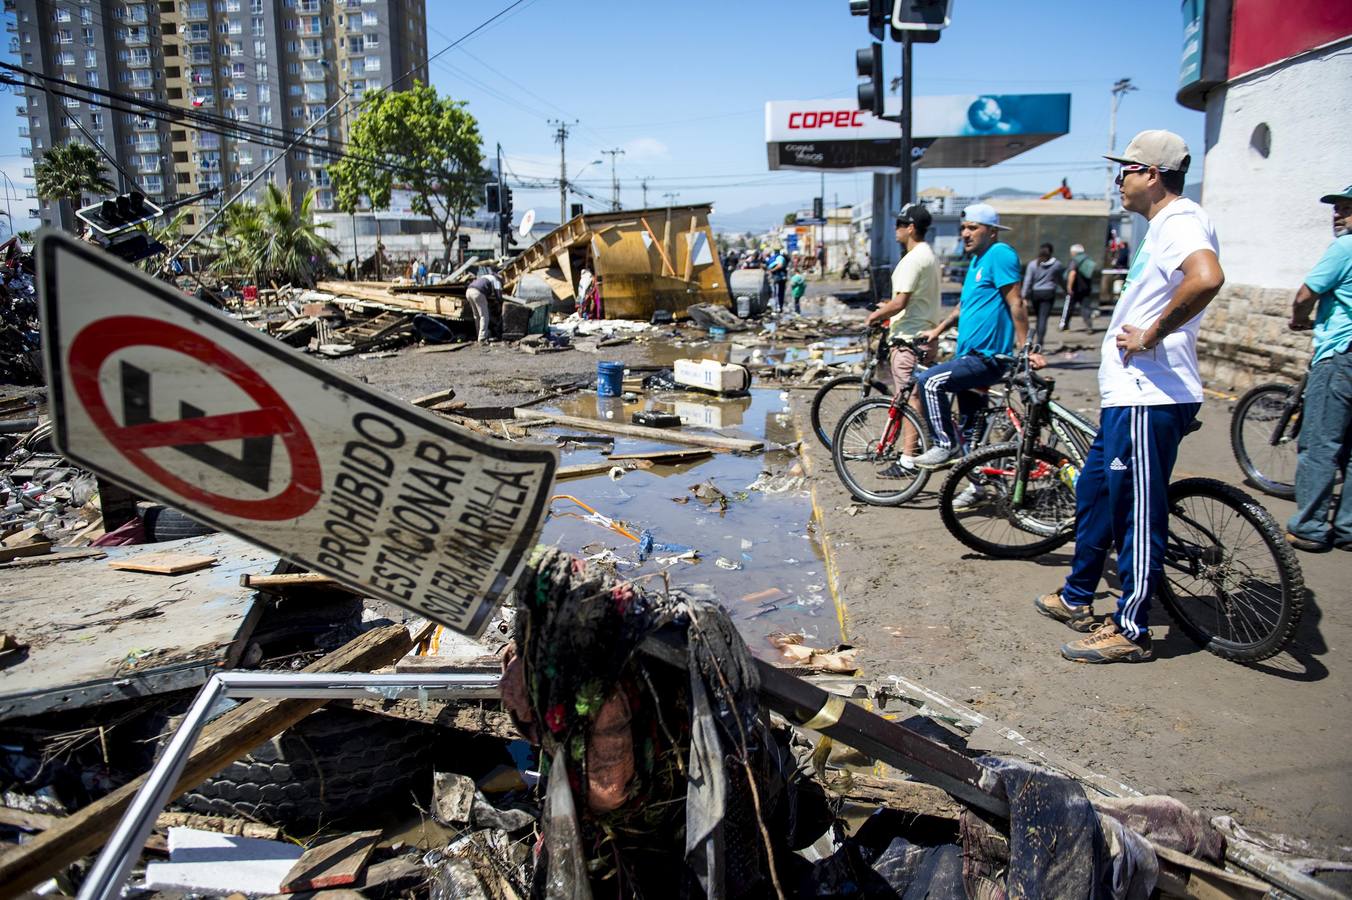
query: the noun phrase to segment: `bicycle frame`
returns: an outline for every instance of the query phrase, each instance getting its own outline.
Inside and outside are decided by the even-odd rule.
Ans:
[[[1303,402],[1308,376],[1308,370],[1302,377],[1289,396],[1269,438],[1269,445],[1276,446],[1284,440],[1294,440],[1298,437],[1303,417]],[[1295,418],[1295,426],[1290,434],[1285,433]]]

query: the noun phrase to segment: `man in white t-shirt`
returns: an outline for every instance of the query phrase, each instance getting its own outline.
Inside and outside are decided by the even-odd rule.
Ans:
[[[1062,656],[1073,661],[1099,663],[1146,661],[1152,656],[1148,617],[1150,602],[1161,581],[1168,524],[1167,491],[1179,444],[1192,424],[1203,399],[1196,348],[1201,316],[1224,282],[1217,238],[1208,216],[1194,201],[1180,197],[1191,156],[1182,138],[1165,130],[1138,133],[1120,157],[1106,157],[1122,165],[1117,180],[1124,208],[1145,216],[1150,226],[1139,246],[1102,346],[1099,379],[1102,406],[1100,428],[1077,483],[1076,549],[1071,572],[1060,589],[1035,600],[1038,611],[1091,636],[1063,645]],[[1115,546],[1122,594],[1115,613],[1095,627],[1091,607],[1110,549]]]
[[[940,282],[938,261],[925,239],[932,222],[932,215],[922,204],[912,203],[903,208],[896,218],[896,238],[905,251],[892,276],[892,298],[868,315],[867,325],[872,326],[890,318],[888,339],[903,338],[914,343],[914,350],[906,346],[893,346],[888,357],[894,392],[899,392],[908,384],[916,366],[932,363],[935,344],[922,333],[936,326],[940,305]],[[907,423],[902,434],[902,455],[898,462],[879,473],[882,477],[910,477],[919,440],[914,428]],[[922,414],[920,393],[913,390],[909,403],[918,414]]]

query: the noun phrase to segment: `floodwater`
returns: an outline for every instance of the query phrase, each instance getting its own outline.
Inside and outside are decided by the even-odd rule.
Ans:
[[[813,646],[832,648],[841,640],[838,621],[799,457],[789,449],[753,454],[716,453],[702,461],[627,471],[615,481],[608,474],[558,481],[555,493],[572,495],[638,537],[650,531],[655,546],[649,557],[639,562],[639,543],[602,525],[573,501],[557,497],[540,540],[583,555],[615,563],[624,578],[647,577],[648,587],[661,589],[664,575],[672,587],[726,606],[753,651],[767,660],[778,656],[765,637],[772,632],[799,632]],[[753,388],[748,396],[727,398],[687,391],[648,391],[629,402],[584,391],[541,410],[629,423],[634,412],[646,410],[680,414],[688,432],[697,424],[723,436],[761,439],[770,447],[799,440],[785,396],[778,389]],[[586,434],[589,441],[561,443],[563,466],[604,461],[609,446],[592,443],[598,435]],[[613,454],[692,449],[685,446],[614,436]],[[741,351],[724,344],[677,348],[677,356],[716,358]],[[535,434],[578,434],[572,429],[556,427]],[[670,348],[657,344],[654,356],[664,356]]]

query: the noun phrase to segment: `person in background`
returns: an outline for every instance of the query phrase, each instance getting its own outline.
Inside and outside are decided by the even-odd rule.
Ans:
[[[781,248],[776,247],[770,255],[766,264],[766,270],[771,280],[772,296],[776,311],[776,315],[781,315],[784,309],[785,301],[785,293],[787,284],[789,261]]]
[[[1069,248],[1072,256],[1068,267],[1066,289],[1067,293],[1066,304],[1060,324],[1060,330],[1066,330],[1069,326],[1069,320],[1073,307],[1077,305],[1087,333],[1092,334],[1095,305],[1091,297],[1097,272],[1097,266],[1081,244],[1074,244]]]
[[[793,301],[793,310],[795,315],[801,315],[801,300],[805,293],[807,286],[807,280],[805,275],[801,272],[797,272],[789,279],[789,292]]]
[[[496,276],[490,274],[480,276],[471,281],[466,291],[466,299],[473,306],[477,330],[477,341],[482,344],[491,338],[492,304],[501,304],[501,285]]]
[[[1125,241],[1119,241],[1115,249],[1114,256],[1114,267],[1124,269],[1128,268],[1131,262],[1130,245]]]
[[[826,278],[826,273],[827,251],[825,245],[823,244],[817,248],[816,255],[816,267],[819,278]]]
[[[925,338],[924,332],[936,326],[940,307],[940,275],[938,261],[925,239],[932,222],[930,211],[920,203],[905,206],[896,217],[896,239],[903,248],[903,255],[892,275],[892,297],[868,315],[866,325],[874,326],[890,319],[888,339],[903,338],[912,342],[914,347],[892,346],[889,356],[889,366],[894,392],[899,392],[908,384],[917,365],[929,365],[934,357],[934,342]],[[917,436],[908,422],[903,428],[902,445],[903,454],[898,461],[880,473],[884,477],[903,477],[913,468]],[[923,416],[920,391],[911,391],[909,403],[918,414]]]
[[[1062,289],[1065,273],[1065,265],[1053,256],[1053,245],[1044,242],[1040,245],[1037,257],[1027,264],[1022,285],[1022,292],[1026,302],[1030,302],[1036,317],[1036,343],[1040,348],[1045,345],[1048,324],[1052,314],[1058,290]]]
[[[1224,283],[1216,233],[1203,208],[1181,195],[1191,156],[1183,138],[1166,130],[1146,130],[1135,136],[1121,156],[1105,157],[1121,165],[1117,180],[1124,209],[1144,216],[1149,223],[1103,341],[1099,373],[1101,424],[1075,485],[1076,513],[1075,551],[1070,572],[1060,589],[1034,599],[1038,612],[1090,636],[1062,645],[1060,654],[1070,661],[1090,663],[1144,662],[1154,656],[1148,618],[1152,599],[1163,579],[1169,514],[1168,487],[1181,440],[1190,429],[1204,398],[1197,356],[1197,337],[1204,311]],[[1121,593],[1115,612],[1096,625],[1091,606],[1103,575],[1110,549],[1115,549]]]
[[[1290,327],[1294,331],[1313,330],[1313,357],[1306,384],[1298,444],[1298,461],[1295,479],[1296,509],[1287,525],[1287,542],[1306,552],[1323,552],[1335,548],[1352,551],[1352,425],[1352,184],[1342,191],[1323,196],[1320,202],[1333,205],[1333,241],[1302,283],[1293,302]],[[1335,480],[1340,469],[1344,475],[1341,496],[1334,502]]]

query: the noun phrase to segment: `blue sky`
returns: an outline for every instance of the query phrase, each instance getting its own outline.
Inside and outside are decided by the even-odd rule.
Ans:
[[[659,206],[670,191],[682,202],[711,201],[724,213],[773,204],[787,211],[808,205],[820,182],[816,173],[768,171],[764,138],[765,101],[854,96],[853,52],[869,42],[863,19],[849,16],[847,0],[688,0],[684,4],[635,0],[526,0],[509,14],[431,63],[431,79],[440,92],[465,100],[480,123],[488,156],[500,141],[512,174],[558,178],[559,154],[548,119],[578,120],[567,144],[568,171],[586,191],[610,199],[610,160],[601,150],[624,149],[616,164],[625,205],[638,205],[640,177],[650,178],[648,203]],[[1071,92],[1071,133],[992,168],[972,170],[921,169],[920,186],[948,186],[968,195],[1006,186],[1045,192],[1067,176],[1074,190],[1098,194],[1106,180],[1098,159],[1107,143],[1111,83],[1130,76],[1141,90],[1126,96],[1118,116],[1119,149],[1140,128],[1164,127],[1181,133],[1200,160],[1204,118],[1174,103],[1182,33],[1179,0],[1139,0],[1131,5],[995,0],[954,0],[953,23],[938,44],[916,46],[915,94]],[[433,54],[505,6],[510,0],[428,0],[429,48]],[[827,174],[826,195],[846,203],[868,198],[869,177],[859,173]],[[0,165],[22,190],[22,160],[16,128],[0,130]],[[516,190],[516,210],[538,207],[541,218],[558,217],[556,189]],[[889,78],[899,71],[899,45],[887,43],[885,67]],[[21,222],[30,201],[15,199],[15,217]]]

